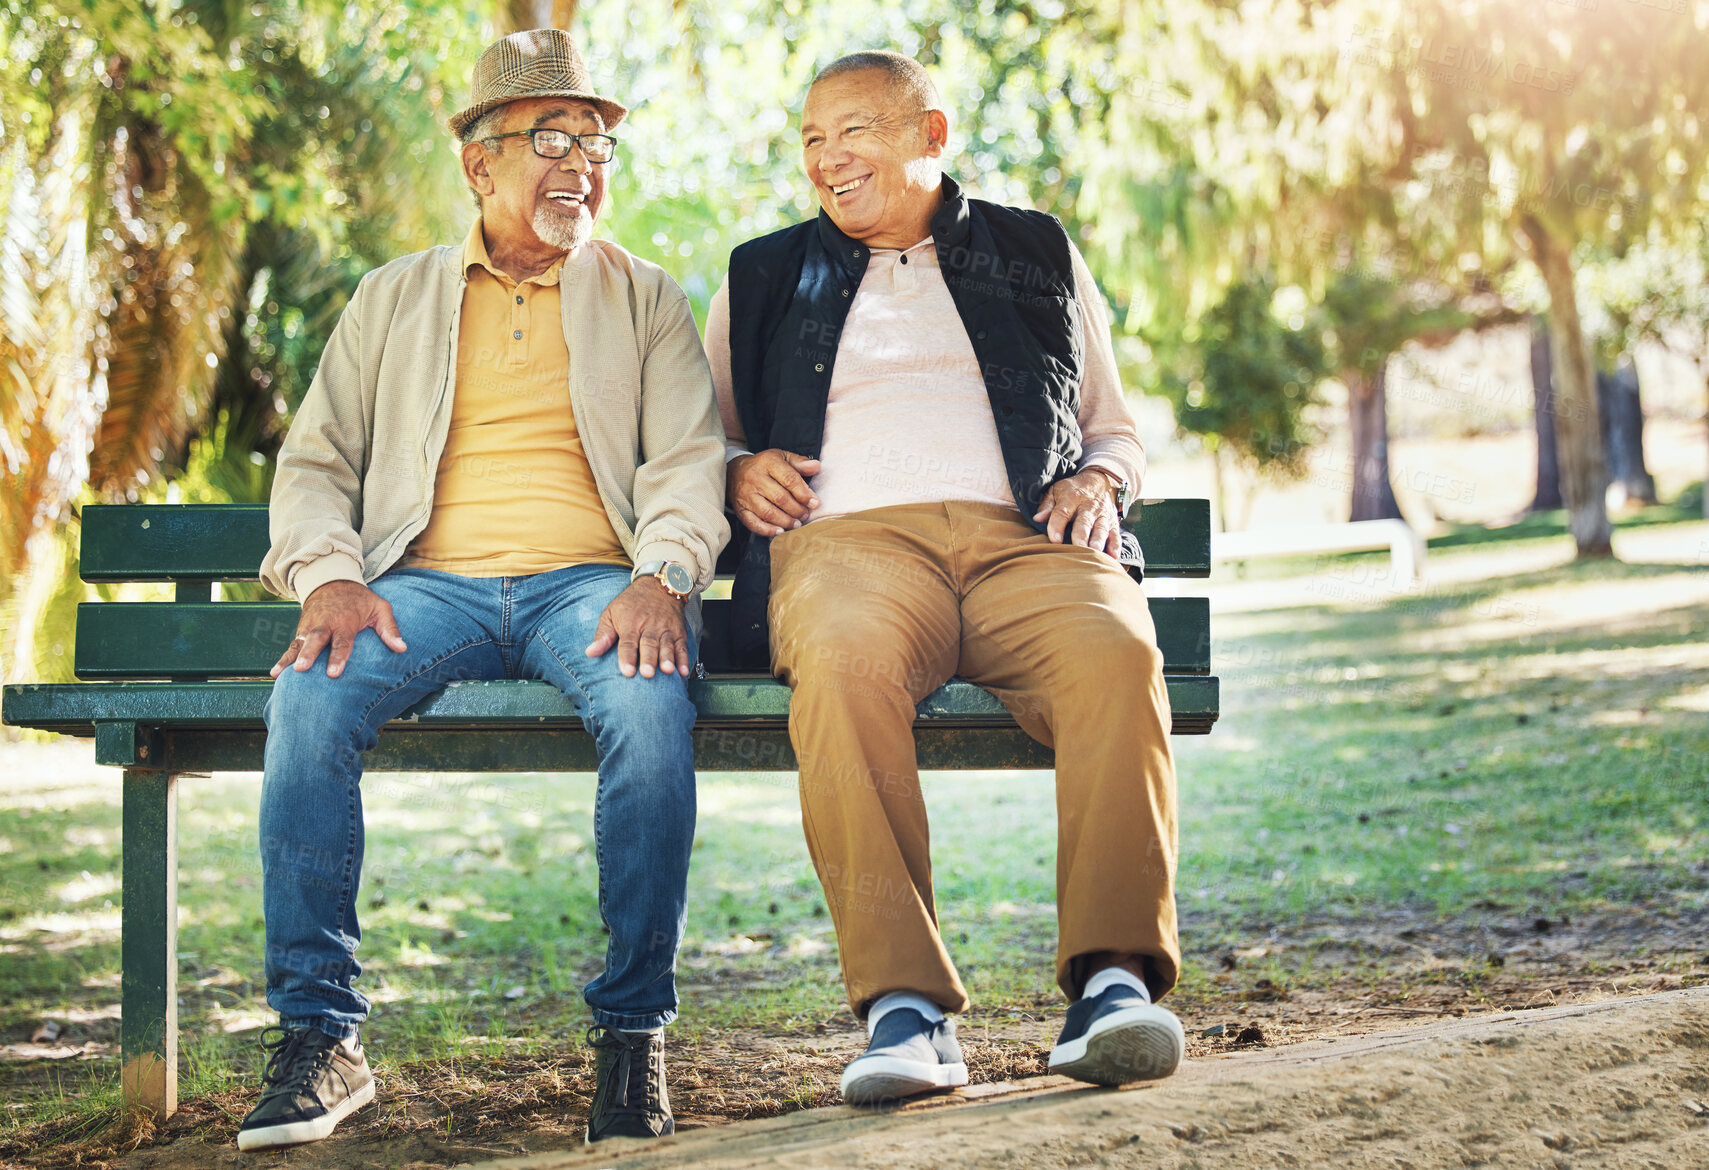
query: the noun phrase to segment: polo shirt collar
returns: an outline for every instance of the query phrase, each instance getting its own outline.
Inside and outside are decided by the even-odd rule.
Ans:
[[[969,201],[956,181],[946,174],[942,178],[942,203],[931,219],[931,236],[939,247],[964,243],[971,233]],[[820,240],[826,251],[845,263],[863,269],[869,249],[865,245],[842,232],[822,207],[817,222]]]
[[[491,259],[485,244],[481,218],[477,217],[464,241],[462,252],[462,270],[466,276],[473,267],[482,267],[506,285],[519,283],[495,266]],[[565,259],[560,257],[551,267],[521,283],[530,283],[544,286],[558,284]]]

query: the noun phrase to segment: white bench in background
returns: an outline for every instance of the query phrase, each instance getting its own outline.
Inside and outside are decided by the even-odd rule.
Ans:
[[[1211,558],[1214,563],[1307,555],[1315,553],[1343,553],[1389,549],[1392,575],[1398,580],[1417,580],[1422,574],[1426,553],[1425,538],[1402,520],[1386,519],[1330,525],[1272,527],[1226,533],[1213,533],[1211,537]]]

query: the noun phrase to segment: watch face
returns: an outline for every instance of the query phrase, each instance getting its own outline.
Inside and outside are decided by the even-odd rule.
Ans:
[[[662,575],[663,583],[673,592],[680,594],[686,594],[692,591],[693,585],[693,578],[685,567],[672,563],[666,565]]]

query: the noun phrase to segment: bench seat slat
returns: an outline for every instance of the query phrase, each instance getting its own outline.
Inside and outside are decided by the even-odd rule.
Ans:
[[[392,723],[382,732],[376,749],[365,757],[365,770],[370,773],[593,772],[598,768],[591,738],[576,728],[546,727],[525,736],[501,736],[415,728]],[[915,732],[918,767],[930,770],[1048,769],[1054,765],[1054,753],[1015,727],[964,728],[921,726]],[[163,766],[177,772],[261,771],[266,734],[258,729],[221,728],[162,732]],[[792,772],[798,767],[786,728],[744,730],[698,729],[693,733],[696,768],[703,772]],[[446,790],[428,789],[424,799],[467,800],[460,782]],[[504,799],[502,788],[482,781],[483,800]],[[1209,721],[1188,729],[1177,715],[1176,734],[1209,732]],[[796,782],[790,777],[778,780],[792,791]]]
[[[191,505],[90,505],[81,510],[81,576],[86,582],[101,583],[255,579],[269,543],[267,505],[195,504]],[[1190,499],[1143,501],[1128,522],[1145,551],[1149,576],[1208,577],[1211,569],[1209,501]],[[735,567],[725,560],[719,564],[720,573],[727,576]]]
[[[5,687],[3,719],[10,725],[90,737],[97,722],[133,723],[155,729],[164,741],[215,731],[260,731],[270,681],[177,683],[27,684]],[[389,725],[389,729],[461,733],[523,728],[580,732],[580,723],[567,699],[549,684],[535,681],[454,682]],[[699,712],[698,733],[724,732],[787,737],[788,688],[764,676],[734,676],[689,681],[690,692]],[[985,734],[1015,728],[1011,718],[996,697],[976,686],[956,679],[919,704],[916,731],[960,728]],[[1208,733],[1218,711],[1219,681],[1215,677],[1171,676],[1167,681],[1177,734]],[[494,742],[493,752],[530,750],[503,746],[534,739],[530,736],[484,736]],[[239,764],[208,765],[217,770],[239,768]],[[424,770],[421,766],[397,764],[400,770]]]
[[[573,727],[545,727],[523,737],[416,728],[392,723],[382,732],[376,749],[364,758],[368,773],[591,772],[598,770],[591,737]],[[991,770],[1053,767],[1053,753],[1014,727],[965,728],[921,726],[915,732],[918,765],[927,770]],[[179,729],[161,733],[160,762],[167,771],[195,773],[262,770],[265,733],[258,728]],[[696,768],[702,772],[790,772],[798,766],[786,730],[779,728],[746,730],[700,729],[693,732]],[[468,801],[461,784],[427,789],[426,800]],[[481,782],[482,800],[504,800],[502,786]],[[1209,732],[1209,720],[1188,728],[1177,714],[1175,734]],[[793,777],[777,781],[794,790]]]
[[[265,676],[295,635],[299,607],[285,602],[103,603],[84,603],[79,607],[74,662],[75,675],[84,680],[239,678]],[[1205,598],[1155,598],[1149,601],[1168,673],[1209,674],[1209,607]],[[721,616],[730,602],[712,598],[704,603],[708,637],[701,654],[716,672],[728,660],[716,639],[729,625]]]

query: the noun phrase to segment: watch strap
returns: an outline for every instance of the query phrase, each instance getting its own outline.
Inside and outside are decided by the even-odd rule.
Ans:
[[[656,579],[664,589],[679,601],[685,601],[693,591],[693,574],[684,566],[678,563],[661,559],[657,559],[638,565],[632,570],[631,579],[632,584],[646,576]],[[680,591],[672,586],[667,578],[671,569],[679,571],[687,582],[687,587]]]
[[[1098,472],[1110,479],[1115,488],[1115,505],[1119,515],[1125,518],[1132,500],[1133,488],[1129,481],[1118,472],[1102,464],[1091,464],[1086,469]]]

